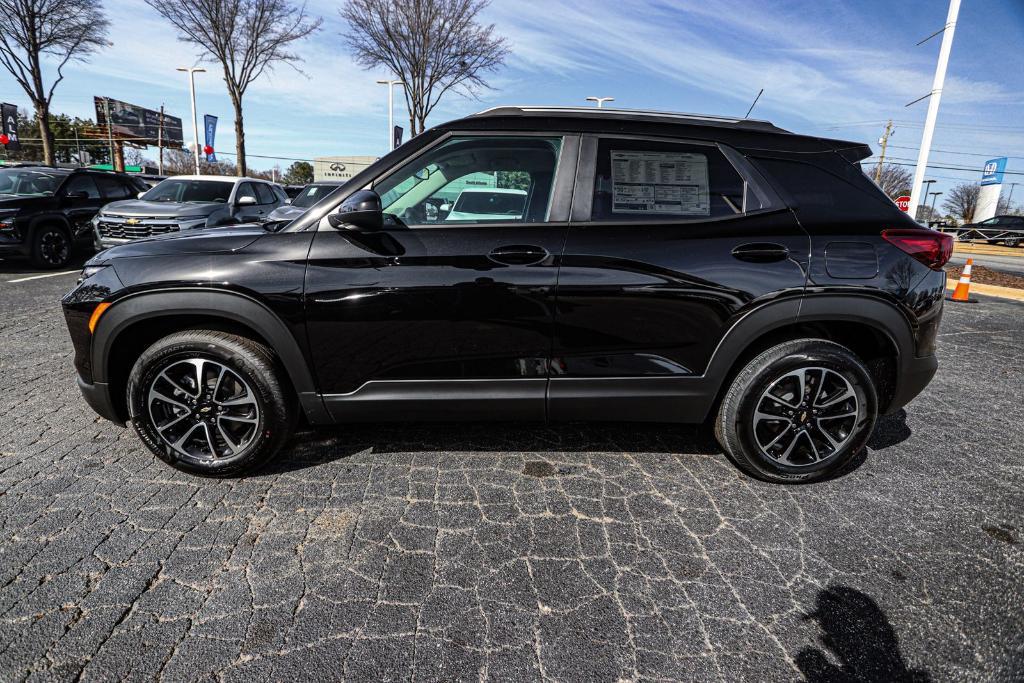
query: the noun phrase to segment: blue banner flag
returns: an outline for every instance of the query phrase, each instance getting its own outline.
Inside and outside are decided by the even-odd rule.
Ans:
[[[215,136],[218,117],[208,114],[204,116],[205,140],[205,146],[210,150],[206,155],[207,162],[214,163],[217,161],[215,153]]]

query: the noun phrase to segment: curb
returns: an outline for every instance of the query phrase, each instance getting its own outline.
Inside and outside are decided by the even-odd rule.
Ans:
[[[1019,301],[1024,301],[1024,289],[1020,289],[1000,286],[971,283],[971,293],[997,297],[1007,299]],[[946,289],[954,289],[958,280],[947,279]]]

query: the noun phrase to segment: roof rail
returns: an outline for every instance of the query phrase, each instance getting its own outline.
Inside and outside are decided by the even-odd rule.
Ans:
[[[772,126],[771,122],[764,120],[666,111],[639,109],[600,107],[565,106],[505,105],[488,108],[473,115],[476,116],[488,116],[511,110],[516,110],[525,113],[554,113],[577,114],[592,116],[599,115],[627,115],[636,117],[669,118],[690,121],[700,121],[719,124],[755,124]]]

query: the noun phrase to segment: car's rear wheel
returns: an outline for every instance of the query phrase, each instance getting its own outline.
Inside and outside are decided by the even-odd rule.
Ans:
[[[877,417],[877,395],[871,375],[862,361],[845,347],[825,340],[805,339],[786,342],[765,351],[746,364],[736,376],[723,399],[715,425],[716,435],[726,453],[740,469],[758,478],[779,483],[806,483],[827,478],[842,470],[865,446]]]
[[[249,339],[227,333],[204,330],[188,330],[164,337],[145,350],[133,367],[128,382],[127,397],[131,422],[146,446],[167,463],[183,471],[209,476],[228,476],[255,470],[270,460],[285,443],[291,432],[296,410],[269,349]]]
[[[31,261],[34,267],[45,269],[57,269],[65,266],[70,262],[72,254],[72,243],[66,231],[58,226],[42,226],[35,230],[32,237],[31,252]]]

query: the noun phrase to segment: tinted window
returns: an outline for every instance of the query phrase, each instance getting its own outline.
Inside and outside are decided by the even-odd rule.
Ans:
[[[284,202],[288,199],[288,195],[282,187],[278,185],[274,185],[273,190],[278,199],[282,202]]]
[[[259,204],[263,205],[267,205],[276,203],[276,197],[273,191],[269,185],[261,183],[256,183],[255,187],[257,194]]]
[[[461,193],[454,206],[452,211],[466,213],[507,215],[520,216],[523,212],[525,206],[526,194],[524,190],[511,189],[504,192],[465,190]]]
[[[51,173],[43,171],[31,171],[19,169],[0,169],[0,195],[28,196],[39,195],[51,195],[56,191],[66,174],[62,173]]]
[[[245,183],[240,184],[236,193],[235,198],[236,203],[244,197],[250,197],[256,200],[256,195],[252,183],[245,182]]]
[[[122,179],[110,176],[97,176],[96,181],[99,186],[104,198],[113,200],[129,198],[133,194],[129,185]]]
[[[144,194],[143,199],[149,201],[177,202],[224,203],[228,201],[233,184],[228,182],[181,179],[165,179]]]
[[[592,220],[698,219],[737,215],[743,210],[744,180],[716,147],[711,146],[631,139],[600,139],[598,146],[592,214]]]
[[[844,160],[836,154],[829,153],[821,155],[809,155],[816,163],[778,159],[758,158],[756,162],[770,178],[795,204],[795,208],[801,218],[821,224],[845,224],[859,220],[872,221],[902,213],[855,165]]]
[[[64,193],[68,194],[85,192],[90,199],[96,199],[100,198],[100,193],[92,177],[88,175],[74,175],[69,180],[65,187]]]
[[[473,137],[452,138],[375,185],[374,189],[381,195],[385,213],[409,225],[440,224],[465,224],[495,222],[542,222],[547,220],[553,182],[561,147],[561,138],[521,137]],[[483,198],[479,201],[462,198],[466,190],[480,190],[488,195],[505,194],[514,195],[512,199],[501,199],[501,205]],[[458,208],[460,202],[473,204],[468,211]]]

